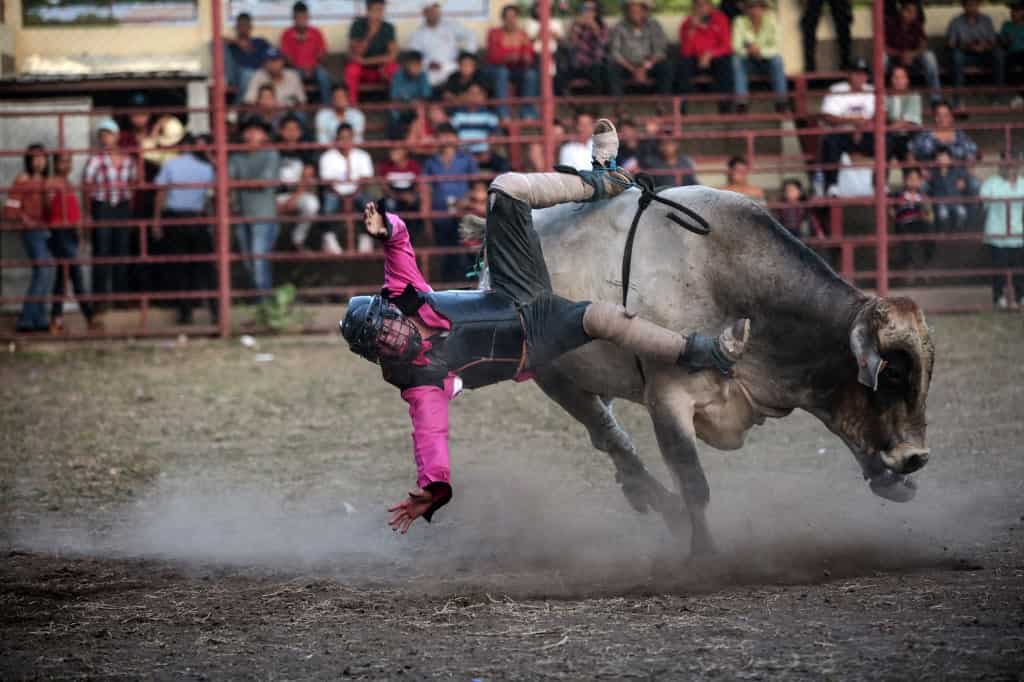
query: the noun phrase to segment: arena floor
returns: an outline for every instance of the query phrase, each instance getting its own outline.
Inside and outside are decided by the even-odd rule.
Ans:
[[[430,526],[419,521],[405,538],[387,530],[385,507],[401,497],[415,478],[405,405],[369,364],[348,353],[334,337],[261,340],[258,350],[233,342],[153,343],[18,349],[0,356],[0,549],[0,678],[140,678],[295,679],[712,678],[1018,678],[1024,668],[1024,315],[934,317],[937,360],[929,410],[932,460],[918,477],[919,497],[905,506],[872,497],[850,454],[814,419],[802,413],[757,429],[741,452],[702,451],[712,488],[711,522],[720,550],[713,558],[688,562],[658,517],[633,514],[612,480],[612,467],[571,420],[531,385],[505,385],[465,395],[452,404],[455,499]],[[642,409],[624,403],[617,410],[651,468],[666,477]]]

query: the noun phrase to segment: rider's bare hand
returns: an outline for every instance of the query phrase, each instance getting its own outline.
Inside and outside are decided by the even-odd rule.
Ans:
[[[387,510],[393,513],[389,523],[393,530],[405,534],[413,522],[430,509],[434,502],[434,496],[430,491],[417,488],[409,492],[407,497]]]
[[[369,202],[364,209],[364,219],[366,231],[372,236],[377,237],[383,237],[387,235],[384,217],[378,210],[374,202]]]

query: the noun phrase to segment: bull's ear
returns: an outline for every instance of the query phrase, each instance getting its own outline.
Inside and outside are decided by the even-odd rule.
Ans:
[[[879,376],[886,364],[880,354],[877,337],[870,314],[859,314],[850,332],[850,346],[858,365],[858,381],[865,386],[873,390],[877,390]]]

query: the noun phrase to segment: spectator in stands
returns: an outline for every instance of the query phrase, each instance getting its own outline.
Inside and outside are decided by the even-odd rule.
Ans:
[[[816,216],[805,204],[807,198],[800,180],[789,178],[783,181],[782,190],[782,200],[785,206],[775,209],[775,216],[783,226],[800,239],[805,240],[812,237],[820,238],[824,235]]]
[[[138,182],[136,161],[130,156],[121,152],[118,147],[119,128],[114,120],[107,118],[96,127],[100,149],[87,160],[83,175],[84,192],[90,197],[90,212],[93,222],[98,224],[92,231],[92,254],[94,258],[123,257],[131,255],[132,228],[110,226],[109,221],[124,221],[132,219],[132,188]],[[106,294],[127,291],[128,266],[123,264],[94,266],[92,274],[93,291],[97,294]]]
[[[270,84],[264,84],[259,89],[255,103],[255,114],[265,121],[269,122],[271,126],[277,125],[286,113],[276,97],[274,86]]]
[[[1002,86],[1005,82],[1005,54],[991,18],[980,12],[980,0],[963,0],[962,4],[964,12],[953,19],[947,29],[947,41],[952,53],[953,86],[958,89],[964,86],[965,67],[971,66],[991,69],[995,86]],[[959,93],[954,95],[954,106],[960,107],[961,99]]]
[[[489,185],[487,181],[481,180],[472,181],[469,191],[466,196],[462,207],[465,212],[480,217],[486,217],[487,205],[487,197]],[[469,244],[466,240],[462,242]],[[477,246],[480,244],[471,244]]]
[[[391,102],[401,104],[407,104],[430,99],[433,90],[423,69],[423,55],[416,51],[405,51],[400,57],[401,68],[394,75],[391,80],[389,93]],[[397,137],[415,117],[415,109],[394,109],[390,112],[390,136]]]
[[[444,102],[456,104],[461,102],[464,94],[471,84],[477,84],[484,88],[489,95],[493,92],[490,80],[479,68],[478,59],[474,53],[464,52],[459,54],[457,70],[449,76],[440,91],[440,97]]]
[[[727,161],[727,184],[721,189],[741,194],[761,203],[765,203],[765,194],[762,188],[749,182],[750,165],[746,158],[739,156],[734,156]]]
[[[362,211],[365,205],[366,199],[361,181],[375,176],[372,159],[366,151],[355,146],[354,131],[348,124],[342,123],[338,128],[334,148],[328,150],[321,155],[319,162],[319,176],[322,181],[329,183],[324,192],[323,211],[326,216],[335,216],[341,212]],[[332,228],[325,232],[323,239],[326,244],[338,245],[337,236]],[[372,243],[360,239],[359,252],[372,251]]]
[[[450,125],[447,112],[441,104],[433,103],[427,106],[426,111],[421,114],[419,110],[416,117],[409,126],[405,136],[406,141],[413,153],[426,158],[432,155],[436,149],[437,143],[436,135],[439,128],[444,125]]]
[[[887,155],[889,159],[896,159],[902,163],[908,157],[910,141],[915,130],[922,125],[922,104],[920,94],[909,92],[910,81],[906,66],[897,64],[892,66],[890,77],[890,88],[886,96],[886,114],[888,123],[887,142]]]
[[[1009,82],[1020,85],[1024,80],[1024,1],[1019,0],[1011,5],[1011,18],[1001,26],[1000,37],[1006,50],[1006,71]],[[1024,107],[1024,96],[1018,93],[1010,104],[1014,108]]]
[[[929,169],[927,180],[925,184],[925,192],[931,198],[934,211],[934,225],[937,232],[957,232],[965,230],[969,225],[974,204],[969,202],[969,198],[977,196],[978,192],[977,182],[963,166],[954,165],[952,156],[948,148],[940,146],[935,155],[935,167]],[[961,203],[956,200],[966,200]]]
[[[48,184],[48,223],[51,233],[49,247],[53,257],[57,259],[78,259],[82,213],[77,191],[69,180],[72,169],[72,157],[68,154],[58,153],[53,155],[53,175]],[[67,266],[67,278],[78,301],[78,306],[90,330],[102,329],[102,325],[94,315],[92,303],[79,297],[88,293],[85,287],[81,264],[73,263]],[[64,332],[63,313],[64,303],[61,297],[66,294],[65,279],[62,272],[57,272],[54,281],[53,291],[54,299],[51,309],[50,322],[50,333],[60,334]]]
[[[407,146],[400,144],[388,149],[389,160],[380,166],[378,173],[385,181],[385,195],[381,203],[385,211],[405,216],[406,224],[412,235],[419,235],[422,230],[422,220],[411,217],[420,212],[421,203],[417,180],[422,172],[421,164],[411,157]]]
[[[516,5],[507,5],[502,8],[501,16],[502,22],[501,27],[489,29],[487,43],[487,60],[490,66],[497,99],[503,100],[509,97],[509,84],[515,84],[518,97],[537,97],[539,93],[539,78],[532,43],[526,33],[519,24],[520,12]],[[522,105],[521,111],[524,118],[537,118],[537,110],[533,104]],[[502,103],[498,110],[501,117],[508,117],[508,107]]]
[[[457,70],[457,61],[462,53],[475,53],[477,49],[477,41],[475,33],[458,21],[443,18],[441,3],[437,0],[427,0],[423,6],[424,21],[409,37],[407,49],[420,52],[424,58],[427,77],[432,88],[440,89]]]
[[[388,83],[398,68],[397,60],[398,50],[394,25],[384,20],[385,0],[367,0],[366,4],[367,12],[366,16],[357,18],[352,24],[349,31],[349,61],[344,70],[344,79],[352,104],[358,104],[361,83]]]
[[[748,76],[749,72],[766,73],[770,78],[772,89],[776,97],[776,111],[785,111],[788,106],[787,84],[783,62],[779,49],[779,44],[777,22],[774,13],[767,12],[768,4],[767,0],[750,0],[745,4],[746,13],[733,20],[731,37],[733,78],[735,93],[739,99],[738,104],[740,111],[746,111],[746,98],[749,93]]]
[[[568,166],[580,170],[589,170],[593,168],[592,136],[595,122],[592,114],[587,111],[581,110],[576,113],[574,120],[574,128],[575,138],[567,141],[560,148],[558,160],[559,165]]]
[[[49,260],[53,258],[49,246],[51,232],[47,228],[46,201],[49,166],[48,157],[43,144],[32,144],[27,147],[24,157],[24,170],[15,177],[3,206],[3,217],[5,221],[21,227],[20,236],[27,257],[32,260]],[[50,331],[46,302],[27,300],[23,303],[16,325],[17,333],[40,333]],[[44,297],[50,295],[56,275],[55,268],[51,265],[33,264],[30,285],[25,295],[29,297]]]
[[[236,102],[241,102],[247,90],[249,81],[255,72],[263,66],[271,46],[269,42],[263,38],[251,36],[253,28],[251,14],[242,11],[236,18],[234,39],[226,39],[225,62],[225,75],[228,85],[236,91]]]
[[[429,176],[461,176],[474,175],[479,172],[475,159],[471,155],[459,150],[457,133],[451,125],[443,124],[436,130],[441,150],[424,164],[424,175]],[[459,201],[469,192],[469,179],[455,177],[431,181],[431,208],[432,212],[452,213]],[[433,220],[437,246],[457,246],[459,242],[457,220],[453,217]],[[442,279],[449,282],[463,279],[465,272],[465,259],[460,256],[447,256],[442,263]]]
[[[640,170],[640,143],[636,123],[631,119],[620,119],[618,126],[619,144],[619,151],[616,162],[621,167],[633,174]]]
[[[934,53],[928,49],[928,42],[924,27],[924,20],[919,8],[918,0],[899,0],[899,11],[895,16],[890,15],[885,18],[885,40],[886,60],[889,66],[899,65],[907,69],[917,69],[923,72],[927,84],[931,92],[931,98],[933,103],[941,99],[939,71],[938,63]]]
[[[923,130],[912,138],[909,149],[916,162],[931,162],[940,147],[946,147],[955,161],[962,162],[974,161],[979,158],[978,146],[965,131],[956,128],[952,106],[947,102],[941,101],[933,107],[934,124],[931,129]]]
[[[853,10],[851,0],[806,0],[801,18],[800,25],[803,40],[804,68],[805,72],[813,72],[817,70],[816,54],[817,40],[817,29],[823,5],[828,2],[836,34],[839,53],[839,70],[848,71],[852,67],[851,54],[851,27],[853,19]]]
[[[234,189],[235,200],[241,216],[250,219],[247,223],[235,223],[235,236],[240,252],[257,258],[248,258],[243,261],[252,279],[253,287],[264,294],[273,288],[272,261],[259,257],[273,251],[279,228],[276,219],[276,187],[270,183],[263,186],[246,187]],[[248,149],[232,153],[229,159],[229,174],[232,180],[274,182],[278,181],[280,156],[277,150],[267,148],[271,131],[269,125],[258,116],[250,116],[242,125],[243,140]]]
[[[680,153],[678,142],[669,136],[657,140],[654,153],[643,160],[642,167],[657,180],[659,185],[679,186],[698,185],[692,159],[686,155]]]
[[[450,117],[450,124],[455,130],[465,150],[472,154],[478,154],[489,153],[488,138],[496,136],[499,132],[500,124],[500,119],[487,105],[487,94],[483,87],[478,84],[472,84],[467,90],[464,97],[464,106],[456,110]]]
[[[305,104],[307,100],[304,87],[300,76],[295,70],[286,68],[283,54],[275,48],[270,48],[267,52],[263,67],[254,73],[249,82],[244,98],[245,102],[251,104],[257,102],[262,88],[267,85],[272,86],[277,103],[282,106],[295,107]]]
[[[320,104],[325,105],[331,101],[332,83],[329,75],[323,63],[328,53],[326,40],[320,30],[310,25],[309,10],[305,2],[299,1],[294,3],[292,10],[293,24],[281,35],[280,50],[293,68],[297,70],[304,83],[314,83],[318,88]]]
[[[855,152],[873,156],[874,137],[870,129],[874,113],[875,98],[872,86],[868,84],[869,68],[866,60],[859,58],[854,64],[847,81],[833,84],[822,102],[822,117],[827,124],[838,131],[823,136],[821,148],[821,163],[837,166],[843,154]],[[838,176],[838,168],[824,169],[824,184],[830,194],[835,195]]]
[[[888,212],[894,233],[898,235],[915,234],[931,234],[932,227],[931,213],[923,192],[923,178],[922,171],[915,167],[903,168],[903,187],[890,195],[891,201]],[[896,256],[893,260],[894,269],[919,269],[926,266],[934,253],[934,241],[914,242],[904,241],[897,244],[895,248]]]
[[[278,127],[278,140],[281,144],[279,168],[279,179],[281,183],[277,191],[276,201],[278,215],[297,217],[291,231],[291,242],[298,251],[305,250],[313,218],[318,215],[320,207],[318,196],[316,151],[296,147],[303,142],[304,131],[300,119],[292,114],[282,119]],[[324,233],[322,251],[334,255],[342,253],[334,233]]]
[[[679,45],[680,49],[679,72],[681,91],[685,96],[695,89],[695,79],[699,74],[706,73],[712,77],[712,90],[724,93],[733,93],[732,45],[728,16],[715,8],[710,0],[693,0],[691,14],[681,23],[679,34]],[[719,101],[719,112],[732,111],[731,101]]]
[[[495,152],[493,145],[487,145],[486,149],[473,155],[476,161],[480,172],[492,174],[496,176],[511,170],[511,166],[508,159],[504,156]]]
[[[997,174],[992,175],[981,186],[980,195],[986,200],[985,243],[989,252],[993,268],[1005,269],[1012,268],[1017,269],[1024,268],[1024,178],[1020,173],[1020,160],[1004,154]],[[1024,305],[1024,275],[1016,274],[1011,278],[1016,301],[1008,298],[1005,291],[1006,275],[1002,273],[992,276],[992,294],[995,305],[1002,309]]]
[[[165,241],[164,255],[176,256],[210,255],[215,251],[211,225],[186,222],[209,216],[207,205],[215,178],[214,170],[205,153],[206,145],[203,139],[186,134],[181,141],[182,146],[195,148],[183,152],[163,164],[153,183],[159,186],[154,204],[153,229],[157,236],[162,234]],[[213,262],[197,262],[177,262],[169,265],[165,270],[169,278],[168,285],[172,291],[213,290],[217,288]],[[192,324],[196,299],[182,298],[174,302],[177,309],[177,325]],[[218,311],[214,297],[207,300],[212,321],[217,321]],[[178,185],[201,185],[205,187],[183,187]]]
[[[581,5],[578,13],[571,27],[568,42],[570,57],[570,79],[584,79],[590,83],[590,89],[599,94],[607,93],[607,74],[608,32],[602,17],[600,5],[596,0],[585,0]]]
[[[625,4],[623,19],[610,30],[608,41],[608,79],[610,92],[613,96],[622,97],[627,86],[637,87],[667,95],[672,92],[674,73],[672,62],[668,58],[667,38],[660,24],[649,15],[653,5],[652,0],[628,0]]]
[[[365,129],[365,116],[362,111],[350,105],[348,92],[346,86],[338,86],[332,94],[332,107],[321,109],[317,114],[315,119],[316,139],[318,143],[324,145],[331,144],[336,138],[338,127],[341,123],[347,123],[353,130],[355,143],[362,143]]]

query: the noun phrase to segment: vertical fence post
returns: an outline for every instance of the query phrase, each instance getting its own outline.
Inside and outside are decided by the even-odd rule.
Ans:
[[[548,168],[555,164],[554,115],[554,100],[552,70],[550,21],[551,17],[551,0],[539,0],[538,5],[539,14],[541,47],[540,64],[541,102],[542,116],[541,120],[545,163]]]
[[[230,242],[227,137],[225,104],[226,100],[226,85],[225,81],[222,0],[212,0],[213,95],[212,100],[213,138],[216,164],[215,195],[216,247],[218,282],[219,335],[225,339],[230,333],[231,287],[230,278]]]
[[[888,227],[886,137],[885,86],[884,13],[885,2],[873,2],[872,6],[873,16],[873,65],[875,96],[874,129],[874,168],[876,240],[876,289],[879,296],[887,296],[889,280],[888,265]]]

